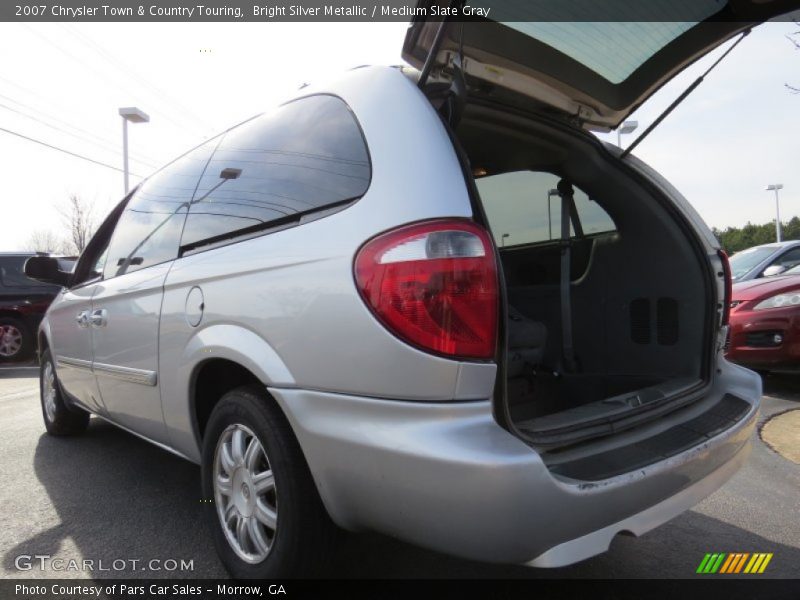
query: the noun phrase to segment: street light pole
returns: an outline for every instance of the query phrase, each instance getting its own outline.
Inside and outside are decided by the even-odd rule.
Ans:
[[[139,109],[134,107],[125,107],[119,109],[119,114],[122,118],[123,122],[123,159],[124,187],[125,195],[127,195],[129,190],[129,171],[128,148],[128,130],[127,126],[128,122],[137,123],[149,122],[150,119],[148,115]]]
[[[774,191],[775,195],[776,209],[776,238],[777,242],[782,242],[782,235],[780,218],[779,201],[779,190],[783,188],[783,184],[769,184],[765,189],[765,191]]]
[[[129,189],[129,170],[128,147],[128,127],[127,129],[128,120],[125,118],[122,119],[123,129],[123,159],[124,181],[124,192],[127,196]]]
[[[622,148],[621,143],[621,135],[630,133],[634,131],[638,126],[638,121],[633,120],[624,122],[617,128],[618,147]]]

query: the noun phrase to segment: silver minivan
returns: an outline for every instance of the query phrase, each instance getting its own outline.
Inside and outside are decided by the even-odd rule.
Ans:
[[[68,276],[46,256],[29,259],[28,275],[64,285],[39,329],[42,409],[46,428],[53,435],[79,434],[94,415],[202,466],[202,492],[219,557],[233,576],[249,578],[308,573],[325,563],[336,528],[377,531],[428,548],[476,560],[557,568],[604,552],[617,534],[641,535],[686,510],[725,483],[746,461],[762,388],[758,376],[723,359],[730,297],[729,262],[708,228],[674,187],[633,156],[599,140],[586,129],[614,129],[640,103],[687,64],[782,8],[782,2],[698,2],[698,23],[626,23],[608,44],[602,23],[466,22],[414,20],[402,53],[411,68],[361,67],[329,83],[305,87],[287,102],[200,145],[145,180],[110,213]]]

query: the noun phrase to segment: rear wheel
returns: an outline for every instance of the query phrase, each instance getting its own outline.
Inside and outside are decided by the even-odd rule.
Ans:
[[[0,317],[0,362],[8,362],[24,360],[31,355],[33,348],[33,339],[30,332],[25,324],[19,319],[12,317]]]
[[[269,578],[320,574],[330,555],[329,550],[335,529],[323,506],[298,442],[283,414],[265,392],[256,387],[246,386],[227,393],[213,410],[204,435],[202,465],[203,497],[208,501],[206,508],[218,553],[228,572],[235,578]]]
[[[67,406],[57,381],[55,367],[49,350],[45,350],[42,356],[40,371],[40,393],[43,417],[48,434],[60,436],[75,435],[85,432],[91,415],[80,408]]]

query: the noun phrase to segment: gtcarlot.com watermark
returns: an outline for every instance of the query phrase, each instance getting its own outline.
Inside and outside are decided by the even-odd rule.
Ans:
[[[194,571],[194,560],[165,558],[142,559],[132,558],[100,559],[65,559],[46,554],[31,555],[23,554],[15,557],[14,564],[16,569],[20,571],[91,572],[117,572],[140,571],[169,572],[181,572]]]

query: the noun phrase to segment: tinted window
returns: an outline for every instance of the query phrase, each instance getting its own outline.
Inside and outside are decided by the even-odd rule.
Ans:
[[[770,264],[782,266],[785,269],[790,269],[800,264],[800,247],[789,250],[784,253],[777,259]]]
[[[520,171],[500,174],[477,179],[476,183],[497,244],[501,246],[512,246],[561,239],[561,201],[555,190],[560,177],[550,173],[531,171]],[[615,231],[615,225],[607,213],[581,190],[575,187],[574,200],[584,235]],[[571,236],[575,235],[571,224]]]
[[[208,166],[191,205],[181,244],[185,246],[236,232],[247,233],[248,227],[257,229],[292,221],[297,215],[363,196],[369,184],[370,168],[367,150],[356,120],[345,103],[336,97],[321,95],[307,97],[282,106],[274,112],[257,117],[229,131],[221,141]]]
[[[144,182],[129,201],[117,224],[106,252],[99,254],[95,268],[103,268],[104,277],[109,278],[158,264],[176,258],[181,234],[188,208],[199,180],[218,141],[214,139],[174,161]]]
[[[532,18],[525,21],[503,23],[520,32],[543,42],[588,68],[612,83],[621,83],[660,50],[695,26],[697,22],[677,22],[660,18],[661,23],[654,19],[650,23],[646,18],[632,19],[639,22],[541,22],[541,18]],[[691,4],[685,4],[687,8],[691,6],[698,21],[708,18],[720,9],[717,0],[694,0]],[[531,2],[530,7],[535,11],[540,10],[540,5]],[[643,18],[649,11],[644,8]],[[654,16],[660,7],[650,14]]]
[[[11,287],[44,287],[57,289],[58,287],[28,278],[24,273],[24,265],[28,257],[26,256],[14,256],[0,259],[0,280],[4,286]]]
[[[770,256],[775,251],[775,247],[755,247],[738,252],[730,258],[730,263],[732,278],[736,279],[745,275],[749,272],[761,262]]]

